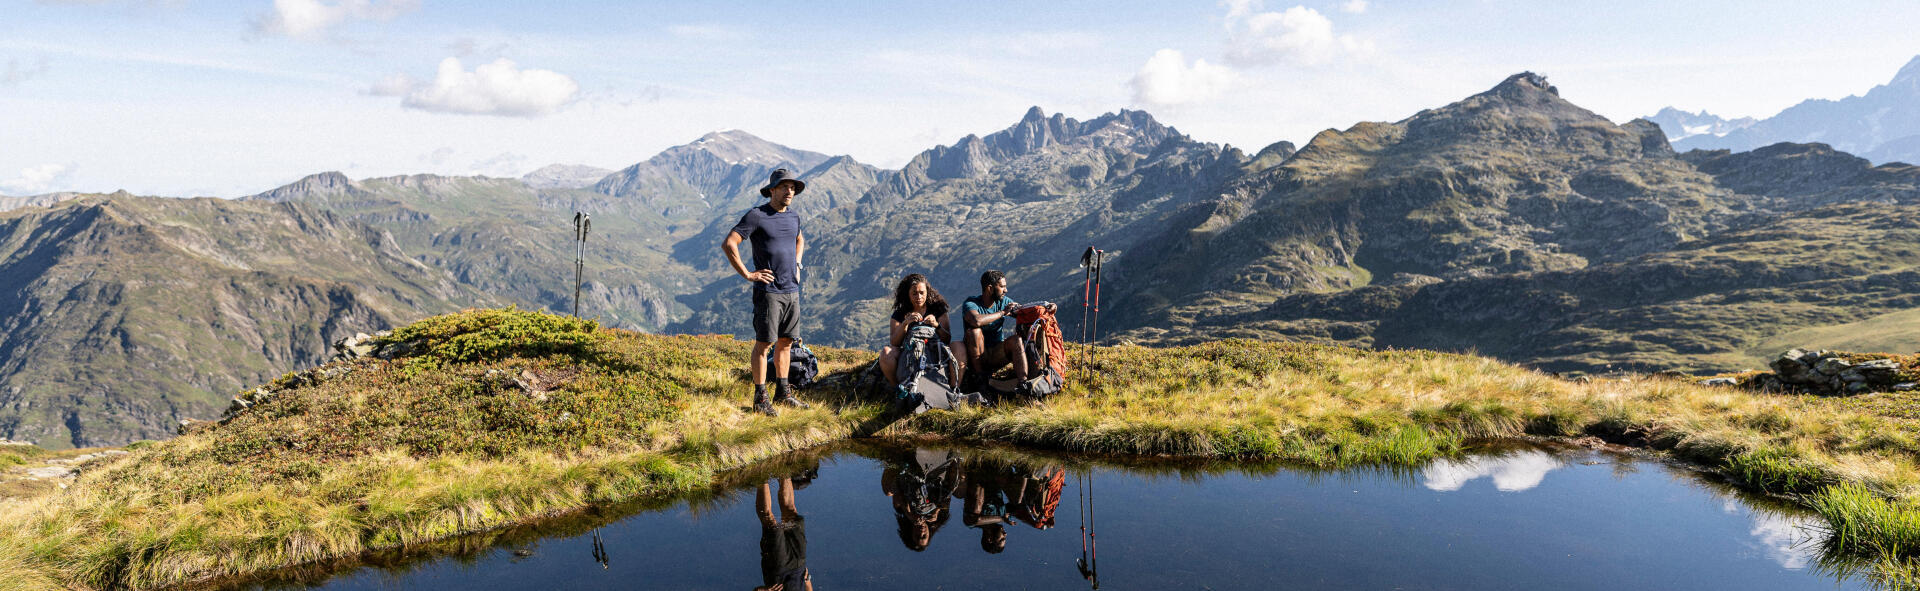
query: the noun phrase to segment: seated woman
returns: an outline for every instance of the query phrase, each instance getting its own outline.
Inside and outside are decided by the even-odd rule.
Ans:
[[[895,291],[888,344],[882,348],[878,363],[889,384],[898,384],[900,380],[897,370],[901,350],[911,328],[916,324],[929,324],[936,328],[936,340],[953,352],[956,361],[949,376],[952,384],[957,384],[962,371],[964,353],[952,339],[948,320],[949,306],[945,299],[931,287],[926,275],[910,274],[898,284]]]

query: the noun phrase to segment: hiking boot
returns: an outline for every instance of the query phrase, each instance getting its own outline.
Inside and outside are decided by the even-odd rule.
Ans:
[[[753,406],[753,411],[772,417],[777,416],[778,412],[766,398],[755,399]]]
[[[778,399],[776,403],[803,410],[811,408],[809,404],[789,394]]]

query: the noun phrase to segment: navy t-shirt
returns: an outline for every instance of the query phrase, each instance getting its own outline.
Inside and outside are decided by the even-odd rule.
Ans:
[[[791,293],[800,291],[797,256],[798,239],[801,233],[800,218],[791,208],[783,212],[774,212],[769,203],[749,210],[732,231],[751,243],[753,266],[749,271],[770,270],[775,277],[771,284],[754,282],[754,290],[770,293]]]

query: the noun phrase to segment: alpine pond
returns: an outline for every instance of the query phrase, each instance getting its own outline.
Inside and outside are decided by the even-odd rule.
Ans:
[[[1288,466],[1122,461],[946,443],[855,442],[779,458],[732,473],[718,489],[663,504],[615,508],[460,540],[427,551],[377,557],[362,563],[315,566],[230,585],[228,589],[749,589],[785,581],[789,590],[812,582],[822,589],[1072,589],[1243,589],[1275,587],[1345,589],[1847,589],[1872,587],[1845,562],[1823,557],[1821,521],[1794,508],[1739,493],[1706,474],[1635,455],[1570,447],[1500,446],[1418,467],[1314,470]]]

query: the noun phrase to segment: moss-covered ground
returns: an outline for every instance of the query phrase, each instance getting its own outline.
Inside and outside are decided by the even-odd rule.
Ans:
[[[807,393],[815,408],[770,418],[743,412],[749,393],[743,365],[750,345],[724,337],[658,336],[601,328],[589,321],[516,310],[476,310],[428,319],[397,331],[389,340],[416,344],[406,357],[335,362],[330,379],[285,379],[281,393],[231,418],[88,469],[66,490],[0,504],[0,589],[151,588],[423,544],[599,505],[670,496],[712,485],[723,469],[864,433],[936,435],[1069,451],[1287,461],[1326,467],[1373,463],[1411,465],[1460,453],[1468,438],[1590,436],[1661,451],[1724,472],[1742,485],[1821,511],[1836,528],[1833,543],[1896,574],[1920,549],[1920,422],[1845,399],[1749,392],[1649,377],[1576,383],[1477,356],[1233,340],[1176,348],[1108,347],[1075,371],[1070,390],[1047,401],[892,419],[879,404],[833,384]],[[842,378],[872,360],[872,353],[816,347],[825,372]]]

